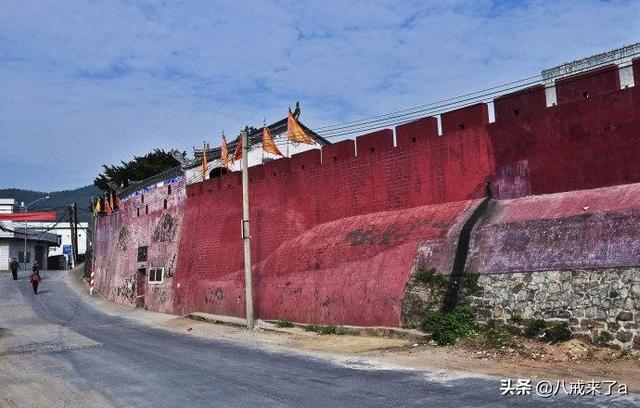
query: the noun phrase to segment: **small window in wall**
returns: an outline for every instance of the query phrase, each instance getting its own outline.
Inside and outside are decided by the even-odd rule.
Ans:
[[[168,185],[167,192],[168,195],[171,195],[172,193],[172,186],[170,185]]]
[[[139,247],[138,248],[137,261],[139,262],[143,262],[147,261],[147,255],[148,247],[146,246],[141,246]]]
[[[144,203],[144,194],[142,194],[141,197],[141,203]]]
[[[148,282],[150,284],[161,284],[163,281],[164,271],[164,267],[157,267],[155,268],[151,268],[149,269]]]
[[[138,206],[137,211],[137,215],[139,218],[140,214],[140,209]]]
[[[28,250],[25,254],[25,251],[18,251],[18,262],[21,263],[30,263],[31,261],[31,252],[29,251]]]
[[[164,199],[163,206],[164,209],[167,209],[167,199]]]
[[[149,204],[145,205],[145,214],[148,214],[149,213],[149,209],[148,205]]]

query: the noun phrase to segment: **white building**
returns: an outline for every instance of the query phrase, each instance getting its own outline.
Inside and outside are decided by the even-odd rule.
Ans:
[[[16,203],[15,199],[11,198],[0,198],[0,214],[3,213],[13,213],[17,203]]]
[[[5,271],[9,269],[9,263],[11,259],[17,259],[23,270],[30,270],[35,259],[40,265],[41,269],[48,269],[47,257],[48,258],[49,247],[59,245],[59,236],[47,232],[41,233],[35,233],[27,228],[25,241],[25,230],[21,223],[9,222],[1,222],[0,229],[0,269]]]
[[[30,269],[34,260],[37,260],[43,270],[48,267],[47,258],[54,256],[64,256],[64,261],[60,260],[61,265],[67,265],[72,256],[71,226],[69,222],[43,221],[31,221],[26,223],[22,222],[8,221],[10,222],[0,222],[0,270],[8,270],[8,265],[11,259],[16,258],[23,269]],[[86,254],[87,240],[89,236],[88,222],[79,222],[78,227],[78,255]],[[0,198],[0,213],[14,213],[16,208],[20,208],[22,204],[11,198]]]
[[[60,238],[60,245],[56,247],[50,247],[49,256],[56,256],[70,254],[72,242],[71,224],[68,222],[29,222],[28,226],[30,229],[42,231],[46,230],[51,233],[58,235]],[[78,222],[78,254],[85,254],[87,246],[87,240],[89,224],[86,222]]]
[[[301,126],[309,137],[315,141],[315,145],[287,142],[287,128],[288,120],[285,118],[268,126],[276,145],[285,158],[309,150],[318,149],[331,143],[299,122]],[[269,161],[276,160],[284,157],[263,152],[262,145],[262,128],[249,128],[248,137],[249,143],[248,162],[249,168]],[[183,167],[185,172],[186,184],[198,183],[203,181],[201,164],[202,160],[203,148],[194,148],[194,160]],[[205,179],[218,176],[225,173],[221,158],[221,147],[207,149],[208,170]],[[231,162],[237,144],[238,138],[234,140],[228,140],[228,152],[229,156],[228,171],[232,172],[241,171],[241,161]],[[294,117],[299,115],[299,107],[295,107]]]

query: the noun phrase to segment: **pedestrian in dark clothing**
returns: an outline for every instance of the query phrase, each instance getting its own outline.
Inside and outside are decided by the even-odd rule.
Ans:
[[[38,263],[36,260],[33,265],[32,269],[32,273],[30,276],[30,281],[31,281],[34,293],[35,294],[37,295],[38,288],[40,281],[41,283],[41,278],[39,272],[40,272]]]
[[[15,258],[14,257],[10,263],[10,268],[13,278],[13,280],[17,280],[18,278],[18,271],[20,268],[19,264]]]

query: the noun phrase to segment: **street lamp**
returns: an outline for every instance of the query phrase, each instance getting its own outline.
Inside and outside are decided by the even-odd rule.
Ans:
[[[27,268],[26,256],[27,250],[27,219],[25,215],[24,226],[24,249],[23,256],[25,271]],[[28,207],[40,201],[51,198],[48,194],[47,196],[42,197],[26,205],[23,205],[24,213],[28,213],[27,212]]]

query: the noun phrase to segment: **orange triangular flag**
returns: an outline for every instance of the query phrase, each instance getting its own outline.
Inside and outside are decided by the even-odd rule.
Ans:
[[[224,168],[228,168],[228,144],[226,140],[226,138],[223,134],[222,138],[221,151],[221,161]]]
[[[110,214],[112,213],[112,209],[109,202],[109,200],[105,195],[104,204],[104,210],[106,214]]]
[[[243,148],[242,143],[242,137],[241,135],[238,139],[236,146],[235,153],[234,151],[233,161],[240,160],[242,157],[242,152]]]
[[[283,155],[278,148],[273,139],[273,136],[266,125],[263,129],[262,147],[264,151],[272,154],[277,155],[283,156]]]
[[[288,140],[292,142],[302,143],[309,144],[315,144],[315,141],[308,136],[298,122],[293,116],[291,112],[289,112],[288,119],[288,127],[287,132]]]

